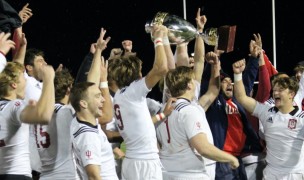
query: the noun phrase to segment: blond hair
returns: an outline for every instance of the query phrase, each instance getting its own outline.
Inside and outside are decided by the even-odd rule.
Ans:
[[[21,75],[23,75],[24,69],[25,69],[23,65],[17,62],[8,62],[4,69],[0,74],[0,85],[1,83],[0,90],[0,97],[3,97],[8,95],[9,94],[10,86],[13,83],[18,83],[19,77]]]

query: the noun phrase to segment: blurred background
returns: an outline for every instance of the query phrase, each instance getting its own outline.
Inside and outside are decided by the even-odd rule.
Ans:
[[[23,26],[23,30],[26,35],[28,42],[28,48],[38,48],[45,52],[47,62],[56,68],[61,63],[66,67],[75,75],[85,55],[89,52],[90,44],[96,41],[99,35],[100,29],[103,26],[107,31],[106,36],[112,37],[104,54],[105,58],[108,57],[112,48],[122,48],[121,43],[123,40],[128,39],[133,41],[133,50],[143,60],[143,75],[151,68],[154,58],[154,48],[150,38],[150,35],[146,33],[144,28],[146,21],[151,20],[158,11],[162,11],[182,17],[184,17],[184,9],[183,0],[94,0],[65,0],[61,1],[57,0],[48,1],[20,0],[6,0],[18,12],[27,2],[35,15]],[[185,0],[186,4],[186,19],[194,25],[196,13],[198,8],[202,8],[202,14],[206,15],[208,20],[205,29],[209,27],[218,27],[224,25],[237,25],[235,44],[234,48],[248,54],[248,48],[250,40],[253,39],[253,33],[260,33],[263,41],[263,48],[271,61],[273,62],[274,57],[273,53],[276,52],[276,68],[280,71],[286,72],[291,75],[293,72],[292,70],[296,63],[304,60],[302,51],[304,46],[301,41],[304,40],[303,29],[304,25],[301,1],[275,1],[275,6],[273,7],[272,0],[253,0],[249,1],[237,0]],[[222,68],[229,74],[232,74],[231,64],[233,60],[226,60],[222,59]],[[275,19],[275,25],[276,43],[275,50],[273,43],[273,19]],[[154,91],[148,95],[157,99],[159,98],[159,94]],[[193,52],[194,41],[189,43],[189,53]],[[206,52],[211,51],[213,48],[206,45]],[[275,18],[273,16],[273,9],[275,9]]]

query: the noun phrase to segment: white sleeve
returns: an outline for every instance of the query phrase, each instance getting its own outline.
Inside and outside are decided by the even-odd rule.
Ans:
[[[182,126],[184,126],[184,129],[188,139],[190,140],[192,137],[198,134],[203,132],[204,134],[204,129],[203,125],[202,118],[204,118],[203,114],[196,108],[191,108],[184,109],[187,110],[182,116],[183,122]]]
[[[268,113],[268,111],[272,106],[267,104],[263,104],[259,102],[258,103],[257,101],[256,106],[252,114],[252,115],[256,117],[263,123],[264,119],[265,121],[268,115],[267,111]]]
[[[302,106],[302,101],[304,97],[304,73],[302,73],[301,78],[299,84],[299,88],[297,92],[295,97],[294,98],[295,103],[296,101],[297,107],[298,105],[301,110]]]
[[[1,52],[0,55],[0,74],[2,72],[5,67],[7,63],[6,58]]]
[[[199,97],[200,90],[201,86],[201,83],[195,80],[196,81],[194,81],[196,85],[195,94],[195,100],[198,101]]]

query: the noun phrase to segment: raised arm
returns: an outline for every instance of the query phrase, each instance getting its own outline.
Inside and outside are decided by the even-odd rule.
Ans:
[[[251,114],[252,114],[256,106],[256,100],[246,95],[246,93],[244,85],[242,79],[242,72],[244,71],[245,67],[245,59],[243,59],[233,63],[234,81],[234,95],[239,103]]]
[[[75,79],[75,83],[82,82],[88,81],[87,80],[87,76],[89,71],[92,64],[94,53],[95,55],[96,47],[96,43],[92,43],[90,47],[90,52],[86,55],[79,68]]]
[[[22,46],[22,38],[23,34],[22,27],[33,15],[32,11],[29,7],[29,3],[23,6],[23,7],[19,12],[18,14],[21,19],[21,26],[15,29],[14,32],[13,36],[13,40],[16,44],[16,48],[14,49],[13,50],[13,55],[14,57],[19,50],[20,46]]]
[[[201,36],[197,36],[196,38],[194,50],[194,67],[195,79],[199,82],[201,82],[203,70],[204,70],[205,56],[205,47],[204,42]],[[197,29],[201,34],[207,21],[207,19],[205,15],[201,16],[200,13],[200,7],[197,12],[196,19]]]
[[[93,61],[90,70],[88,74],[87,81],[89,82],[93,82],[97,85],[98,85],[100,89],[105,100],[105,101],[102,108],[103,112],[103,115],[98,119],[100,124],[105,124],[111,121],[113,117],[113,109],[111,97],[108,86],[107,77],[107,70],[108,64],[101,55],[103,51],[106,47],[108,42],[110,41],[110,37],[109,37],[104,40],[104,37],[106,32],[107,31],[102,28],[98,39],[96,45],[96,49],[93,57]]]
[[[105,40],[103,39],[106,32],[107,31],[102,28],[101,29],[100,35],[99,37],[96,44],[96,48],[95,52],[93,56],[93,61],[88,74],[87,80],[88,82],[92,82],[96,84],[97,85],[99,85],[100,78],[101,56],[101,55],[103,51],[106,47],[108,42],[110,41],[110,37],[109,37],[106,39]]]
[[[180,66],[189,66],[189,62],[188,47],[187,48],[188,43],[179,43],[181,44],[177,44],[176,47],[175,51],[174,56],[175,63],[177,67]]]
[[[164,31],[164,27],[156,25],[154,25],[153,28],[152,33],[153,33],[155,48],[155,56],[154,63],[152,68],[146,76],[145,79],[146,84],[149,89],[150,89],[156,85],[160,79],[164,77],[168,71],[167,60],[165,51],[163,46],[162,39]]]
[[[113,106],[111,98],[111,96],[108,85],[107,77],[108,61],[105,61],[103,57],[102,56],[100,72],[100,83],[99,87],[105,100],[105,101],[102,108],[103,110],[103,115],[99,118],[99,122],[100,124],[104,124],[108,123],[112,120],[113,116]]]
[[[164,47],[167,60],[167,63],[168,69],[175,69],[175,64],[174,57],[170,44],[168,36],[168,29],[166,28],[164,28],[163,38],[162,39]]]
[[[15,53],[13,60],[15,62],[17,62],[21,64],[24,64],[25,57],[27,45],[27,41],[25,37],[25,35],[23,32],[19,40],[17,41],[21,44],[20,45],[16,52]]]
[[[40,65],[38,72],[39,76],[43,81],[43,86],[41,95],[38,101],[39,102],[36,102],[31,100],[29,101],[29,105],[25,107],[21,114],[21,120],[26,123],[35,123],[46,124],[51,120],[54,110],[55,101],[54,80],[55,73],[53,67],[48,65],[42,65],[41,67]]]
[[[208,54],[207,52],[206,58],[209,64],[211,64],[211,76],[210,78],[207,92],[200,97],[199,99],[199,103],[203,108],[206,112],[210,106],[214,101],[218,95],[220,90],[220,71],[221,67],[220,66],[220,62],[218,58],[217,54],[213,53],[214,52],[209,52]]]
[[[259,68],[258,61],[258,57],[261,49],[256,43],[254,40],[251,40],[249,44],[249,48],[250,54],[248,62],[245,70],[243,74],[243,81],[247,95],[250,95],[251,90],[252,91],[254,84],[254,82],[258,73],[258,66]]]
[[[255,99],[260,102],[263,103],[267,100],[269,99],[269,95],[271,90],[271,86],[269,74],[267,68],[265,64],[264,57],[262,50],[261,50],[259,58],[259,82],[257,92]]]

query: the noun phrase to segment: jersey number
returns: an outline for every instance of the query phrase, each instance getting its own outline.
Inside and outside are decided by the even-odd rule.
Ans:
[[[119,105],[115,104],[114,107],[115,114],[117,121],[118,127],[121,131],[122,130],[124,129],[123,120],[122,119]]]
[[[169,126],[168,121],[168,117],[165,121],[167,133],[168,136],[167,143],[170,143],[170,138],[171,140],[170,135]]]
[[[42,125],[35,125],[35,132],[36,140],[37,148],[48,148],[50,145],[50,138],[49,134],[45,131],[44,130]]]

